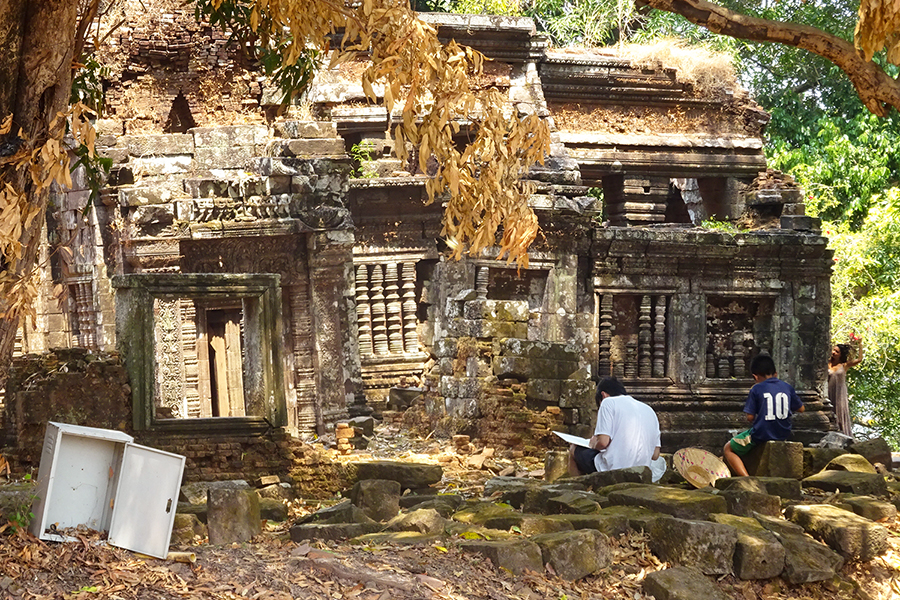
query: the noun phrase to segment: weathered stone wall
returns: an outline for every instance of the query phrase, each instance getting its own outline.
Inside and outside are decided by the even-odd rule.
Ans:
[[[4,417],[3,454],[9,458],[18,472],[38,468],[46,423],[52,421],[125,431],[131,430],[131,399],[127,373],[115,353],[91,354],[85,349],[71,349],[58,349],[42,355],[28,355],[15,358],[10,368]]]

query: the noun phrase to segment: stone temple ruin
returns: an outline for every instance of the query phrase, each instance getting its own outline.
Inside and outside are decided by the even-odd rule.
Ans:
[[[738,88],[701,89],[664,66],[638,66],[612,52],[580,53],[551,50],[530,19],[425,14],[442,36],[471,46],[489,56],[483,85],[503,90],[512,108],[547,119],[553,131],[552,156],[528,174],[538,185],[532,201],[542,229],[523,270],[490,254],[451,261],[441,239],[441,203],[425,205],[424,174],[394,158],[385,107],[365,103],[358,77],[363,61],[321,73],[302,103],[279,112],[277,95],[220,32],[194,21],[192,11],[172,10],[119,29],[101,55],[109,64],[104,117],[96,122],[103,154],[115,162],[99,202],[90,205],[85,179],[76,175],[74,188],[56,193],[48,223],[39,317],[22,330],[5,400],[4,441],[23,464],[35,464],[35,426],[51,418],[130,430],[139,441],[186,454],[189,478],[277,471],[291,436],[325,433],[339,421],[371,413],[444,434],[465,433],[518,456],[557,446],[552,429],[588,434],[595,412],[592,377],[612,373],[659,413],[665,452],[687,445],[719,448],[743,422],[742,403],[751,384],[749,360],[762,349],[773,354],[781,377],[794,384],[808,408],[795,418],[796,440],[809,442],[834,426],[824,392],[829,339],[831,254],[791,180],[766,170],[761,135],[769,117]],[[76,398],[46,387],[76,390],[76,377],[92,379],[97,390]],[[710,220],[750,225],[742,230],[702,227]],[[60,304],[51,290],[59,284],[68,293]]]

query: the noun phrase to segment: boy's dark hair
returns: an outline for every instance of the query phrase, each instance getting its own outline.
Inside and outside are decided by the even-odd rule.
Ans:
[[[767,376],[774,376],[777,372],[777,370],[774,361],[770,355],[766,353],[761,353],[752,359],[750,370],[752,375]]]
[[[842,344],[844,343],[835,345],[838,347],[840,354],[839,359],[839,363],[844,363],[848,362],[851,348],[850,344]]]
[[[597,385],[595,396],[595,401],[599,407],[602,398],[600,393],[605,392],[610,396],[618,396],[627,394],[626,388],[624,386],[616,377],[604,377]]]

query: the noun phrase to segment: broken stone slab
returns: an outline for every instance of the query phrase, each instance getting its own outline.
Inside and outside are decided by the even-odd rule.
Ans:
[[[747,517],[752,517],[756,513],[772,516],[781,516],[781,501],[780,497],[767,494],[750,491],[729,489],[720,491],[719,495],[726,499],[727,507],[727,512],[732,515]]]
[[[601,532],[591,529],[582,529],[578,531],[550,533],[532,536],[530,540],[539,546],[543,563],[561,578],[572,581],[583,578],[609,566],[612,562],[609,538]]]
[[[440,482],[443,476],[442,466],[418,463],[408,463],[397,461],[375,461],[356,464],[357,480],[376,479],[397,481],[403,489],[424,488]]]
[[[279,475],[267,475],[259,477],[254,480],[253,485],[256,488],[262,488],[281,483]]]
[[[180,489],[179,502],[186,502],[190,504],[204,504],[207,502],[208,492],[211,489],[251,489],[247,481],[243,480],[226,480],[228,481],[195,482],[182,485]]]
[[[401,490],[401,485],[397,481],[385,479],[364,479],[356,482],[350,492],[350,499],[352,503],[362,509],[365,514],[376,521],[386,521],[396,516],[400,509],[399,503]]]
[[[473,540],[461,542],[459,546],[462,551],[479,554],[491,560],[495,567],[505,569],[517,575],[521,575],[527,570],[539,573],[543,571],[543,563],[540,547],[532,541],[520,539],[510,540],[493,541],[483,540]]]
[[[420,509],[404,514],[398,515],[389,521],[386,527],[387,531],[413,531],[422,534],[442,534],[448,524],[448,520],[443,517],[434,509]]]
[[[266,497],[260,497],[259,501],[260,513],[260,518],[270,521],[282,522],[287,520],[288,516],[288,507],[282,500]]]
[[[594,494],[590,492],[578,491],[568,491],[561,494],[548,498],[546,505],[546,514],[590,514],[599,512],[601,508],[598,497]]]
[[[746,580],[753,579],[767,579],[780,575],[784,568],[785,550],[774,534],[767,530],[754,518],[741,516],[720,514],[712,514],[709,518],[714,522],[733,527],[737,533],[737,537],[734,554],[733,572],[738,578]]]
[[[737,538],[737,532],[733,527],[709,521],[692,520],[669,517],[655,520],[646,531],[650,535],[649,548],[662,560],[684,565],[691,565],[708,575],[718,575],[732,573],[733,560]]]
[[[799,500],[802,496],[801,482],[793,478],[761,477],[729,477],[717,479],[715,483],[716,488],[722,490],[744,490],[767,494],[793,500]]]
[[[640,506],[661,513],[684,519],[704,519],[711,513],[723,513],[727,511],[727,503],[724,498],[710,493],[658,486],[644,486],[610,493],[608,497],[611,504],[618,505]]]
[[[846,558],[868,561],[885,553],[888,548],[888,529],[856,514],[831,505],[797,505],[788,507],[785,512],[785,517],[803,527],[805,531],[823,542]]]
[[[781,534],[787,533],[791,534],[806,535],[804,529],[800,526],[796,524],[779,517],[772,517],[764,515],[755,515],[755,519],[766,529],[774,533]]]
[[[642,590],[657,600],[730,600],[729,596],[719,589],[701,572],[694,568],[686,566],[677,566],[650,573],[643,579]]]
[[[602,488],[621,483],[635,483],[652,484],[652,473],[649,467],[641,466],[621,469],[599,472],[567,479],[564,481],[571,481],[584,485],[585,488],[591,490],[598,490]]]
[[[868,440],[853,443],[849,445],[847,449],[851,452],[861,455],[873,464],[879,463],[890,469],[892,462],[892,452],[890,446],[883,438],[879,437]]]
[[[869,462],[866,458],[859,454],[845,453],[835,457],[824,467],[825,470],[846,471],[860,473],[876,474],[877,472],[873,464]]]
[[[261,533],[260,499],[256,491],[249,489],[210,488],[208,492],[207,505],[207,522],[209,541],[210,545],[218,545],[250,541],[255,536]]]
[[[801,480],[804,486],[820,489],[829,492],[838,492],[852,493],[856,495],[870,495],[880,497],[887,497],[887,488],[884,477],[878,474],[861,473],[855,472],[826,470]]]
[[[606,514],[608,510],[604,510],[597,514],[581,515],[575,514],[552,515],[544,517],[548,520],[561,522],[569,524],[574,529],[594,529],[611,537],[617,537],[628,532],[630,528],[628,518],[622,514]]]
[[[571,522],[543,515],[535,514],[513,513],[506,516],[500,516],[489,519],[484,523],[485,527],[502,530],[509,530],[516,526],[523,535],[527,536],[565,531],[571,531],[575,529]]]
[[[847,506],[849,510],[865,518],[876,522],[894,520],[897,516],[897,509],[894,504],[877,499],[870,496],[854,496],[844,498],[840,501]]]
[[[828,447],[823,448],[813,447],[806,447],[804,450],[804,470],[803,477],[807,477],[825,469],[827,464],[837,457],[847,453],[845,449]]]
[[[381,523],[373,522],[369,523],[310,523],[293,525],[290,529],[290,536],[292,541],[299,542],[306,540],[315,540],[336,541],[352,539],[380,531],[383,527]]]

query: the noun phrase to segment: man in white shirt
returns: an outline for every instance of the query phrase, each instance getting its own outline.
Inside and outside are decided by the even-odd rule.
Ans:
[[[595,398],[598,405],[598,410],[595,433],[590,439],[590,448],[571,445],[569,451],[569,474],[573,476],[638,466],[651,466],[651,462],[657,460],[660,454],[660,433],[658,419],[652,408],[628,395],[623,385],[615,377],[606,377],[598,384]]]

